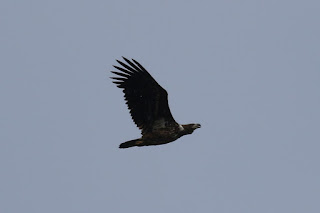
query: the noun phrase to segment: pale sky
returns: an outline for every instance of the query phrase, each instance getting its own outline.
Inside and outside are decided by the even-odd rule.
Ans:
[[[4,1],[0,3],[1,46],[0,51],[0,110],[0,213],[41,213],[120,212],[158,213],[171,212],[192,213],[196,212],[243,213],[302,213],[320,213],[319,199],[320,195],[320,109],[320,5],[319,1],[272,0],[264,1],[221,1],[149,1],[145,0],[57,1]],[[202,128],[167,145],[125,149],[117,149],[120,143],[140,137],[140,133],[132,121],[124,101],[122,92],[110,80],[112,67],[121,56],[137,59],[169,94],[169,103],[174,119],[180,123],[201,123]]]

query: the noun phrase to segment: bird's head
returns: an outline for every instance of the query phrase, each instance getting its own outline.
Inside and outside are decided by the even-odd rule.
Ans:
[[[201,125],[199,124],[185,124],[187,125],[182,125],[183,129],[184,127],[184,132],[187,134],[192,134],[194,130],[201,127]]]

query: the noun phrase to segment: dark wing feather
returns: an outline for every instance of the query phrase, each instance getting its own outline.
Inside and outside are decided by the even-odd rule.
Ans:
[[[162,88],[146,70],[143,66],[136,61],[132,59],[131,61],[123,57],[127,64],[117,60],[117,62],[123,67],[113,66],[117,69],[123,72],[119,72],[111,71],[120,77],[112,77],[112,79],[117,80],[113,82],[120,88],[122,88],[125,95],[125,99],[131,114],[133,120],[138,127],[142,130],[142,134],[152,131],[154,125],[163,125],[168,126],[173,125],[177,125],[171,113],[168,105],[168,101],[167,94],[166,90]]]

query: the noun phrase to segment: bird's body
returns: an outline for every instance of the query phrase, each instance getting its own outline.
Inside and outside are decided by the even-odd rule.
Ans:
[[[132,140],[121,144],[119,148],[128,148],[134,146],[140,146],[159,145],[169,143],[176,140],[182,136],[187,134],[191,134],[196,128],[200,128],[201,124],[194,124],[180,125],[173,118],[168,105],[167,93],[139,63],[132,59],[133,62],[125,58],[124,59],[128,64],[122,62],[117,60],[118,63],[124,67],[114,66],[114,67],[123,72],[117,72],[113,71],[111,72],[121,77],[111,77],[115,79],[114,83],[120,88],[122,88],[125,95],[125,99],[131,114],[133,120],[138,127],[142,132],[142,137],[138,139]]]

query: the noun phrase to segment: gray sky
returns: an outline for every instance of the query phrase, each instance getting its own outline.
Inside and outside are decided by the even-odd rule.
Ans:
[[[0,117],[0,178],[0,209],[2,213],[111,212],[179,212],[188,213],[201,212],[240,213],[299,212],[320,213],[320,169],[319,165],[320,133],[320,52],[319,1],[272,0],[264,1],[149,1],[145,0],[63,1],[35,1],[0,1],[1,42],[0,85],[1,112]],[[174,118],[181,123],[201,123],[202,128],[168,145],[121,150],[117,147],[122,142],[140,137],[140,133],[131,120],[121,92],[109,79],[113,65],[122,55],[139,61],[169,93],[169,102]]]

